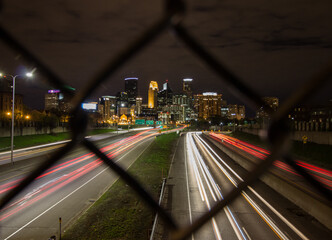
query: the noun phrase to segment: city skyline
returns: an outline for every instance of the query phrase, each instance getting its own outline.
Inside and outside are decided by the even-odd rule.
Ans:
[[[291,5],[281,2],[276,3],[257,0],[252,2],[211,1],[207,3],[196,1],[187,1],[188,9],[184,24],[193,35],[213,54],[246,83],[263,96],[277,96],[283,100],[330,62],[332,58],[332,36],[328,25],[332,20],[328,10],[331,4],[328,0],[310,4],[296,1]],[[4,3],[1,16],[2,24],[17,38],[69,84],[78,89],[93,76],[104,65],[105,61],[111,59],[161,16],[162,10],[162,2],[150,1],[135,5],[130,2],[114,2],[102,1],[98,5],[85,1],[65,3],[61,1],[46,2],[36,0],[28,4],[23,1],[8,1]],[[174,91],[181,89],[181,78],[194,78],[193,88],[195,93],[216,89],[232,103],[246,104],[231,94],[226,85],[179,42],[169,34],[165,32],[100,86],[93,96],[114,95],[123,89],[123,78],[135,76],[142,80],[140,86],[147,86],[150,81],[162,81],[167,78]],[[24,94],[24,101],[34,108],[41,108],[40,99],[51,86],[45,83],[45,77],[38,73],[37,68],[34,79],[27,81],[20,79],[17,83],[17,91]],[[1,42],[0,70],[12,74],[33,69],[33,64],[20,61],[20,56],[9,49]],[[325,103],[331,97],[329,91],[331,84],[315,94],[319,102]]]

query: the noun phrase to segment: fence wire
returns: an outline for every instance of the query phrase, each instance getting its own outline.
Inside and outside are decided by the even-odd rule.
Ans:
[[[229,204],[250,184],[257,180],[273,163],[278,158],[284,158],[287,163],[293,167],[295,171],[301,175],[332,204],[332,194],[304,169],[296,164],[285,149],[289,141],[288,135],[290,131],[285,123],[290,111],[318,89],[323,87],[332,76],[332,65],[324,69],[291,95],[280,107],[277,112],[273,112],[262,100],[258,92],[247,86],[235,73],[230,71],[226,66],[205,49],[203,45],[192,36],[182,24],[185,14],[185,5],[183,1],[177,0],[165,0],[164,15],[132,42],[116,56],[111,58],[99,72],[79,91],[74,93],[62,79],[37,57],[0,25],[0,38],[6,45],[14,51],[19,52],[26,61],[33,63],[46,78],[50,85],[56,87],[71,97],[72,117],[70,126],[72,134],[72,140],[54,154],[39,167],[29,174],[21,183],[2,198],[0,204],[0,211],[16,196],[35,179],[73,149],[78,144],[82,145],[97,155],[107,165],[121,177],[163,220],[168,226],[173,239],[184,239],[199,229],[222,209]],[[185,227],[179,228],[172,217],[158,204],[130,174],[99,150],[94,143],[84,138],[87,127],[87,115],[80,108],[81,103],[101,84],[105,82],[115,72],[166,30],[172,31],[177,39],[183,42],[185,47],[220,77],[220,81],[225,82],[229,90],[240,99],[248,103],[255,109],[263,106],[270,115],[272,122],[267,129],[268,139],[271,145],[271,154],[244,177],[244,181],[208,211],[190,225]]]

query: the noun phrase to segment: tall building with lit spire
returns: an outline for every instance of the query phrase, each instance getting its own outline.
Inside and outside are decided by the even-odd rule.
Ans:
[[[136,104],[136,99],[138,96],[138,86],[137,88],[138,82],[138,78],[134,77],[127,77],[129,78],[125,78],[125,92],[126,92],[128,97],[128,101],[129,107]]]
[[[158,91],[159,91],[157,82],[155,81],[151,81],[149,86],[148,95],[148,108],[155,108],[157,105],[157,95]]]
[[[189,101],[189,103],[188,107],[191,108],[193,107],[193,96],[192,85],[193,79],[191,78],[186,78],[184,79],[183,80],[183,93],[188,97]]]

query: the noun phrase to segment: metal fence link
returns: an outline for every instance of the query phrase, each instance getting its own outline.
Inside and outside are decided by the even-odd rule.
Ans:
[[[76,144],[81,144],[93,152],[107,165],[114,171],[157,213],[170,228],[172,239],[184,239],[196,231],[228,204],[232,202],[250,184],[257,180],[263,173],[267,171],[276,159],[284,157],[287,162],[312,185],[325,196],[328,201],[332,202],[331,192],[321,185],[318,181],[292,160],[285,148],[289,140],[289,130],[284,123],[290,111],[306,97],[322,86],[325,82],[331,79],[332,73],[332,67],[329,67],[314,77],[287,99],[273,115],[271,109],[265,105],[259,94],[249,87],[239,78],[205,49],[203,45],[194,38],[181,23],[185,12],[185,5],[183,1],[171,0],[166,0],[164,16],[144,32],[121,52],[107,63],[79,92],[74,94],[63,80],[31,52],[15,39],[7,30],[0,26],[0,38],[9,48],[20,53],[26,61],[32,62],[45,77],[51,85],[58,88],[63,92],[71,96],[72,114],[74,116],[70,125],[72,133],[72,141],[56,152],[46,161],[25,178],[20,184],[0,200],[0,211],[17,195],[57,161],[72,150]],[[267,130],[268,139],[271,144],[271,154],[244,177],[244,182],[230,192],[223,200],[218,202],[207,212],[189,226],[179,229],[174,220],[144,189],[133,177],[103,153],[90,141],[84,138],[84,134],[87,128],[86,115],[80,109],[80,104],[102,83],[122,66],[156,38],[160,36],[165,30],[172,30],[180,41],[184,42],[186,47],[209,67],[220,76],[220,80],[225,82],[231,91],[242,100],[250,103],[252,107],[266,106],[267,112],[271,114],[272,123]]]

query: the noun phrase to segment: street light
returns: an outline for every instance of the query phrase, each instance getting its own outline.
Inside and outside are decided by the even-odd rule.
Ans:
[[[4,75],[1,73],[0,72],[0,77],[4,76],[5,77],[9,76],[10,77],[12,78],[12,83],[13,81],[12,87],[13,91],[12,89],[13,96],[12,94],[12,115],[11,134],[11,163],[14,164],[13,158],[13,154],[14,138],[14,117],[15,99],[15,82],[17,77],[21,77],[25,75],[13,75],[15,76],[8,74]],[[33,76],[34,75],[30,72],[28,73],[26,73],[25,76],[29,78]]]

